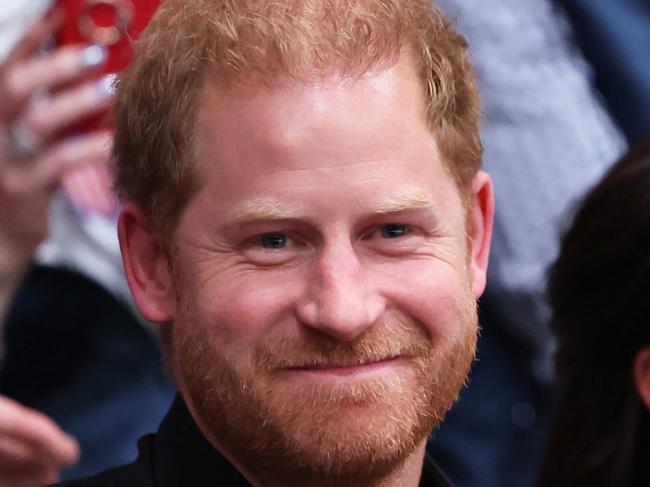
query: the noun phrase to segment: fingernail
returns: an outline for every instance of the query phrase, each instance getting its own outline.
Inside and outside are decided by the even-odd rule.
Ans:
[[[81,60],[81,64],[84,69],[88,69],[96,67],[104,63],[107,57],[107,51],[105,47],[98,45],[92,45],[83,49],[80,56]]]
[[[117,75],[115,73],[111,73],[103,76],[99,79],[97,81],[95,85],[97,93],[100,98],[110,98],[115,94],[116,88]]]

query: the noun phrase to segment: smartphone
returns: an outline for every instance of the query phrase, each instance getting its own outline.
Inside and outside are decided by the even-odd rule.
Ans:
[[[58,0],[57,5],[64,8],[65,16],[62,26],[56,37],[56,45],[84,45],[96,44],[105,47],[109,55],[103,66],[89,74],[87,79],[98,79],[106,74],[119,72],[126,68],[132,59],[133,53],[132,44],[153,16],[162,0]],[[104,125],[104,114],[85,121],[71,129],[72,132],[84,132],[95,130]]]

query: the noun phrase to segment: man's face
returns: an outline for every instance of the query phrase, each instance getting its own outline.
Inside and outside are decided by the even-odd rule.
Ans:
[[[334,78],[315,84],[307,83],[271,89],[256,85],[234,91],[206,82],[200,98],[196,137],[197,169],[202,186],[183,213],[174,238],[173,274],[177,297],[172,335],[174,366],[181,391],[207,437],[240,462],[253,461],[257,467],[289,464],[324,475],[353,475],[360,471],[377,472],[395,465],[421,445],[457,397],[474,355],[477,324],[464,210],[458,190],[443,164],[426,122],[422,90],[411,62],[404,59],[391,68],[353,81]]]

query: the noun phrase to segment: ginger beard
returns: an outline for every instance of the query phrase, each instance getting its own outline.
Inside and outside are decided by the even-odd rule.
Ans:
[[[352,343],[340,343],[325,335],[306,328],[298,337],[271,339],[255,349],[251,360],[242,365],[241,354],[231,344],[213,332],[219,325],[205,322],[193,312],[189,300],[179,296],[179,313],[172,332],[173,355],[179,383],[202,428],[242,465],[262,478],[271,479],[330,478],[348,479],[380,477],[395,469],[441,421],[455,401],[464,384],[475,354],[477,335],[476,301],[466,291],[459,301],[458,322],[448,328],[454,330],[454,336],[434,341],[422,326],[402,316],[388,318],[365,332]],[[286,369],[329,364],[358,364],[396,356],[404,357],[396,374],[368,380],[315,383],[291,380]]]

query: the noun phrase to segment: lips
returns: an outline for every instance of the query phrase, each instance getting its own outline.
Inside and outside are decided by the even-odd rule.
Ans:
[[[285,367],[288,370],[296,371],[327,370],[335,370],[359,368],[387,364],[395,361],[402,357],[398,356],[392,356],[376,359],[359,360],[348,362],[316,363]]]
[[[379,369],[393,362],[402,365],[412,364],[414,360],[427,357],[432,349],[431,339],[422,328],[416,325],[408,325],[405,319],[398,322],[382,324],[372,328],[352,342],[341,342],[320,334],[305,331],[295,337],[279,337],[264,343],[255,353],[255,369],[272,374],[282,374],[288,372],[317,372],[354,370],[358,371]]]

